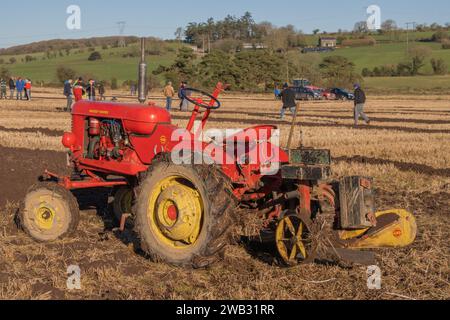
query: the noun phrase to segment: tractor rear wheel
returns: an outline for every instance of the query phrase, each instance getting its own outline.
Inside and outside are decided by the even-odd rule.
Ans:
[[[80,217],[78,202],[71,192],[56,183],[44,182],[36,185],[30,188],[19,210],[18,217],[20,225],[26,233],[38,242],[52,242],[72,234],[77,228]]]
[[[136,200],[134,209],[136,230],[140,238],[142,250],[154,260],[180,266],[188,266],[196,268],[203,268],[217,261],[231,239],[230,235],[233,223],[233,212],[235,208],[235,202],[230,192],[231,188],[226,179],[220,171],[211,166],[198,166],[176,165],[159,160],[154,162],[136,190]]]

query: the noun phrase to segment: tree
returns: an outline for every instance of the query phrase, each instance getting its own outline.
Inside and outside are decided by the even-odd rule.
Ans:
[[[421,68],[425,65],[425,61],[431,54],[431,49],[427,47],[421,46],[414,46],[409,49],[408,56],[408,62],[410,66],[410,72],[412,76],[414,76],[418,74]]]
[[[102,58],[102,57],[100,53],[96,51],[95,51],[91,53],[88,59],[90,61],[94,61],[103,59]]]
[[[214,84],[220,81],[226,83],[232,87],[232,88],[236,86],[236,82],[239,72],[232,58],[232,54],[224,51],[214,50],[212,52],[204,56],[199,64],[199,77],[202,81],[201,86],[204,87],[209,87]]]
[[[9,59],[10,64],[15,64],[17,62],[16,58],[12,57]]]
[[[174,34],[177,40],[181,42],[184,32],[182,27],[178,27],[175,32]]]
[[[316,35],[320,32],[320,29],[315,29],[314,31],[313,29],[313,34]]]
[[[384,21],[381,26],[382,31],[386,32],[390,32],[396,30],[397,30],[397,24],[394,20],[390,19],[389,19],[385,21]]]
[[[58,80],[62,83],[69,79],[74,79],[76,75],[76,71],[70,68],[62,66],[59,66],[56,71],[56,75]]]
[[[367,22],[365,21],[360,21],[355,24],[354,27],[353,31],[356,33],[366,33],[370,30],[368,30]]]
[[[117,78],[113,77],[111,80],[111,89],[114,90],[118,89],[118,82]]]
[[[440,30],[435,33],[434,33],[432,37],[432,41],[437,42],[442,42],[450,39],[450,35],[447,31],[441,30]]]
[[[323,60],[319,67],[320,67],[322,75],[326,80],[329,86],[339,86],[346,87],[350,86],[354,83],[361,80],[361,78],[355,71],[355,65],[346,58],[341,56],[331,56],[323,59]]]
[[[448,67],[444,60],[442,58],[438,59],[433,59],[435,58],[431,59],[431,63],[434,75],[446,75],[448,72]]]
[[[196,57],[193,50],[187,47],[183,47],[179,49],[175,62],[172,65],[168,67],[160,65],[153,73],[155,75],[163,74],[167,79],[173,82],[176,80],[175,76],[181,80],[183,80],[191,82],[196,79],[196,69],[194,63]]]
[[[9,69],[8,69],[4,67],[3,66],[0,70],[0,78],[3,79],[7,79],[11,77],[11,73],[10,73]]]

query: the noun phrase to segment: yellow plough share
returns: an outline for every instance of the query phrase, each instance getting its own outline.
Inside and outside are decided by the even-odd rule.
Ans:
[[[404,210],[390,210],[376,213],[377,223],[377,227],[358,230],[354,230],[350,231],[346,230],[338,232],[340,239],[346,241],[350,241],[349,248],[365,249],[388,248],[396,248],[409,246],[413,243],[417,235],[417,225],[415,217],[410,213]]]

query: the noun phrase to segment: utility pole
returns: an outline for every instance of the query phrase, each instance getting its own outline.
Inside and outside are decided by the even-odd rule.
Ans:
[[[412,26],[413,30],[415,30],[416,24],[415,22],[407,22],[406,25],[407,33],[407,37],[406,44],[407,49],[406,51],[408,55],[409,53],[409,26]]]
[[[118,21],[117,24],[119,29],[119,33],[120,37],[118,42],[118,46],[121,47],[126,47],[126,43],[124,37],[124,33],[126,25],[126,22],[124,21]]]

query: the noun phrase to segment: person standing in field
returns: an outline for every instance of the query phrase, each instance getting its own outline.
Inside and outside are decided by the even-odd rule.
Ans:
[[[275,100],[280,100],[280,96],[281,92],[278,86],[279,85],[275,85],[274,92]]]
[[[15,83],[15,79],[11,77],[9,80],[10,97],[10,100],[13,100],[14,99],[15,87],[16,89]]]
[[[24,80],[20,77],[19,77],[16,82],[16,100],[23,100],[23,92],[25,85]]]
[[[103,82],[100,82],[99,87],[98,85],[99,100],[102,101],[106,100],[105,95],[105,88]]]
[[[73,88],[73,92],[75,100],[75,102],[77,102],[83,100],[83,97],[85,93],[83,82],[83,80],[84,79],[80,78],[74,83]]]
[[[66,96],[67,101],[67,105],[65,111],[67,111],[71,112],[72,110],[72,106],[73,100],[72,95],[73,97],[72,86],[73,81],[74,80],[70,79],[64,82],[64,96]]]
[[[359,118],[363,118],[366,124],[370,126],[370,121],[369,117],[365,114],[364,109],[366,101],[366,95],[359,84],[355,84],[354,87],[355,91],[354,92],[355,101],[354,99],[354,110],[355,126],[358,126]]]
[[[24,87],[25,91],[26,98],[29,102],[31,99],[31,93],[32,83],[30,79],[27,79],[26,78]]]
[[[95,81],[92,79],[90,79],[88,83],[89,83],[86,89],[88,95],[88,99],[91,101],[95,101],[96,99],[96,94]]]
[[[189,97],[191,93],[187,90],[187,81],[186,83],[185,81],[181,83],[178,93],[178,97],[181,99],[180,106],[180,111],[185,112],[187,112],[189,108],[189,101],[183,97]]]
[[[1,80],[0,78],[0,99],[7,99],[7,85],[6,81],[2,78]]]
[[[132,97],[133,96],[137,95],[136,94],[136,87],[134,83],[131,83],[130,89]]]
[[[283,90],[280,95],[281,95],[281,99],[283,103],[283,104],[282,108],[280,112],[280,118],[283,119],[285,115],[286,109],[289,109],[292,114],[295,114],[296,110],[296,102],[295,93],[289,86],[286,82],[283,86]]]
[[[172,81],[171,83],[170,80],[164,88],[163,93],[166,99],[166,110],[170,112],[171,110],[173,98],[175,95],[175,91],[172,85]]]

